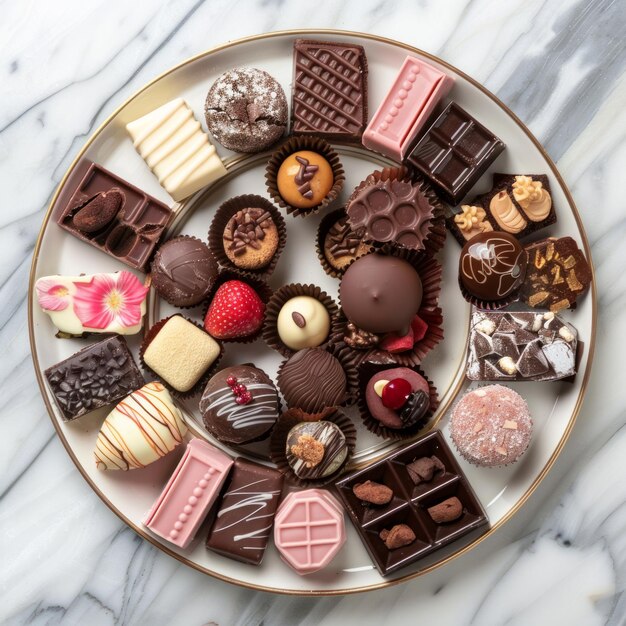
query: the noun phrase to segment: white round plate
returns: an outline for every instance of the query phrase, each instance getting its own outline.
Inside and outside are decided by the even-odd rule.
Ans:
[[[145,469],[128,472],[102,472],[95,469],[93,449],[105,408],[68,424],[62,421],[43,378],[42,371],[75,352],[95,339],[57,339],[49,318],[37,307],[33,291],[34,280],[43,275],[115,271],[129,268],[62,230],[50,218],[57,194],[44,221],[35,252],[31,274],[30,329],[33,359],[41,390],[54,425],[79,470],[103,501],[136,532],[164,551],[187,564],[216,577],[253,588],[288,593],[319,594],[347,593],[377,588],[430,571],[472,547],[514,515],[553,464],[571,430],[583,398],[593,353],[595,326],[595,288],[567,318],[574,323],[586,348],[574,383],[518,383],[513,385],[528,401],[537,426],[531,448],[516,465],[498,469],[479,469],[460,462],[490,518],[491,531],[466,538],[385,579],[378,574],[347,517],[347,544],[326,570],[301,578],[281,561],[273,545],[269,544],[263,563],[258,567],[242,564],[205,550],[206,529],[187,550],[178,550],[150,533],[141,523],[142,517],[156,499],[181,454],[175,453]],[[150,83],[113,113],[84,146],[59,187],[82,156],[92,160],[168,204],[172,202],[133,147],[124,124],[181,95],[203,122],[203,105],[208,88],[221,73],[238,66],[253,66],[269,71],[283,86],[289,98],[292,75],[292,45],[298,36],[363,44],[369,64],[369,111],[375,111],[406,55],[411,53],[437,65],[456,79],[450,96],[507,144],[507,149],[471,193],[488,189],[492,171],[548,174],[559,220],[549,234],[573,236],[591,257],[577,210],[553,163],[518,118],[484,88],[447,64],[407,45],[369,35],[339,31],[298,31],[266,34],[226,44],[182,63]],[[466,386],[463,375],[470,306],[461,297],[457,282],[458,245],[450,236],[439,257],[445,268],[441,301],[445,322],[445,340],[426,358],[423,367],[440,391],[441,406],[434,420],[447,438],[447,407]],[[267,155],[245,156],[232,154],[216,144],[230,171],[228,176],[183,204],[169,234],[183,232],[205,239],[215,208],[227,198],[244,193],[266,194],[263,175]],[[336,298],[338,282],[323,273],[315,253],[314,236],[320,216],[303,219],[287,216],[288,243],[270,283],[274,288],[288,282],[316,283]],[[337,145],[347,175],[343,199],[368,173],[386,161],[362,149]],[[222,365],[253,361],[273,376],[281,359],[260,341],[247,345],[229,344]],[[353,467],[378,457],[399,445],[378,439],[361,427]],[[184,402],[189,424],[195,435],[210,438],[200,424],[196,401]],[[174,310],[152,294],[146,327]],[[263,455],[263,445],[249,451],[254,456]],[[141,337],[133,337],[128,343],[136,350]],[[200,317],[199,309],[188,314]]]

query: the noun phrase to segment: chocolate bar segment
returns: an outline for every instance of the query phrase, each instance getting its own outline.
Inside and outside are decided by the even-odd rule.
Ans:
[[[201,524],[219,495],[220,490],[226,479],[233,463],[231,458],[206,442],[194,437],[188,444],[184,454],[165,487],[142,522],[154,533],[177,546],[185,548],[190,544]]]
[[[522,299],[531,307],[537,307],[555,312],[562,309],[575,307],[577,299],[585,293],[592,281],[592,270],[583,253],[572,237],[548,238],[526,246],[528,257],[528,267],[525,280],[521,288]]]
[[[421,138],[408,156],[407,161],[431,181],[442,199],[453,205],[457,205],[467,194],[496,158],[505,148],[505,144],[458,105],[452,101]]]
[[[402,162],[409,148],[439,101],[446,96],[453,84],[453,79],[435,67],[412,56],[407,56],[387,95],[370,121],[364,133],[362,142],[365,147],[378,152],[397,161]]]
[[[472,315],[466,375],[469,380],[490,381],[527,380],[542,381],[558,380],[572,376],[576,373],[577,339],[577,330],[550,311],[546,313],[524,312],[493,312],[474,308]]]
[[[99,165],[84,160],[78,167],[86,172],[69,198],[57,219],[59,225],[70,233],[131,267],[144,271],[170,219],[172,212],[167,206]]]
[[[256,565],[261,563],[271,531],[275,514],[281,497],[284,475],[277,470],[240,458],[236,458],[229,482],[223,494],[215,519],[208,536],[206,544],[207,548],[230,558]]]
[[[367,63],[364,49],[359,45],[303,40],[296,40],[294,46],[294,72],[292,110],[292,133],[321,136],[329,139],[359,140],[367,123]]]
[[[412,444],[365,468],[346,476],[336,483],[337,492],[365,546],[382,576],[388,575],[412,563],[476,529],[489,527],[487,516],[440,431],[435,430],[422,437]],[[361,501],[355,486],[364,484],[368,480],[389,487],[394,493],[390,502],[379,505]],[[437,522],[431,515],[433,508],[437,511],[447,508],[454,497],[461,503],[461,512],[455,511],[455,516],[435,515]]]
[[[521,239],[552,224],[557,220],[548,179],[546,175],[520,175],[494,174],[492,189],[487,193],[476,197],[467,203],[453,209],[447,217],[447,224],[449,229],[461,245],[482,232],[495,231],[503,231]]]
[[[61,411],[64,421],[69,421],[102,407],[118,401],[145,384],[144,380],[129,350],[125,340],[119,336],[114,336],[84,348],[68,358],[45,370],[45,374],[58,407]]]

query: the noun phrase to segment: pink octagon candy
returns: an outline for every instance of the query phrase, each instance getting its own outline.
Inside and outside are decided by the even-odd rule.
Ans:
[[[275,517],[274,541],[284,561],[301,575],[312,573],[326,567],[344,544],[346,537],[343,511],[338,501],[328,492],[318,489],[309,489],[302,491],[291,493],[283,500]]]

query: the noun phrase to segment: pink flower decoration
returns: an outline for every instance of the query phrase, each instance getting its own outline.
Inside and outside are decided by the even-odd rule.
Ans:
[[[43,310],[54,311],[60,311],[66,309],[69,304],[69,292],[67,287],[57,283],[54,279],[48,278],[41,278],[36,283],[36,291],[39,304]]]
[[[123,327],[129,327],[139,324],[142,318],[141,305],[145,298],[149,288],[143,285],[133,273],[126,271],[121,271],[115,276],[103,274],[94,276],[90,282],[74,282],[77,292],[74,296],[74,310],[83,325],[87,328],[105,329],[116,321]]]

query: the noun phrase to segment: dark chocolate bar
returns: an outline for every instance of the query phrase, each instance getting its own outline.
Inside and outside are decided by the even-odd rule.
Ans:
[[[501,381],[524,380],[544,381],[557,380],[570,377],[576,373],[577,331],[553,313],[517,312],[497,312],[474,309],[472,314],[466,375],[468,379],[482,381]]]
[[[294,70],[292,112],[292,133],[297,134],[314,135],[332,139],[359,140],[367,123],[367,63],[363,47],[357,45],[304,40],[296,40],[294,46]]]
[[[97,164],[85,161],[76,166],[86,173],[70,194],[57,219],[58,224],[73,235],[128,265],[139,270],[145,269],[170,219],[172,212],[169,207]]]
[[[421,138],[407,157],[407,161],[431,181],[442,199],[453,205],[457,205],[467,194],[496,158],[505,148],[505,144],[458,105],[452,101]]]
[[[44,371],[56,402],[65,421],[72,420],[104,406],[115,403],[146,384],[129,350],[125,340],[120,336],[114,336],[88,346]]]
[[[574,308],[579,297],[586,292],[592,280],[592,270],[583,253],[571,237],[548,238],[526,246],[528,261],[526,276],[521,288],[522,300],[532,307],[547,309],[553,312],[568,308]]]
[[[550,225],[555,223],[557,219],[547,175],[520,175],[494,174],[492,188],[488,193],[477,196],[468,202],[451,210],[446,219],[449,229],[462,246],[479,233],[493,231],[503,231],[521,239]]]
[[[338,493],[351,518],[354,525],[377,568],[383,576],[393,573],[478,528],[488,526],[488,520],[484,510],[440,432],[436,430],[429,433],[410,445],[364,469],[351,474],[336,483]],[[393,492],[393,498],[386,504],[378,506],[361,501],[355,494],[352,488],[369,480],[388,486]],[[460,515],[449,521],[438,523],[433,519],[431,510],[451,498],[458,498],[463,506]],[[384,539],[395,526],[409,526],[416,539],[405,545],[390,550]]]
[[[230,479],[224,492],[206,543],[208,549],[228,557],[255,565],[259,565],[263,557],[271,531],[275,515],[281,496],[284,477],[278,470],[240,458],[236,458]]]

